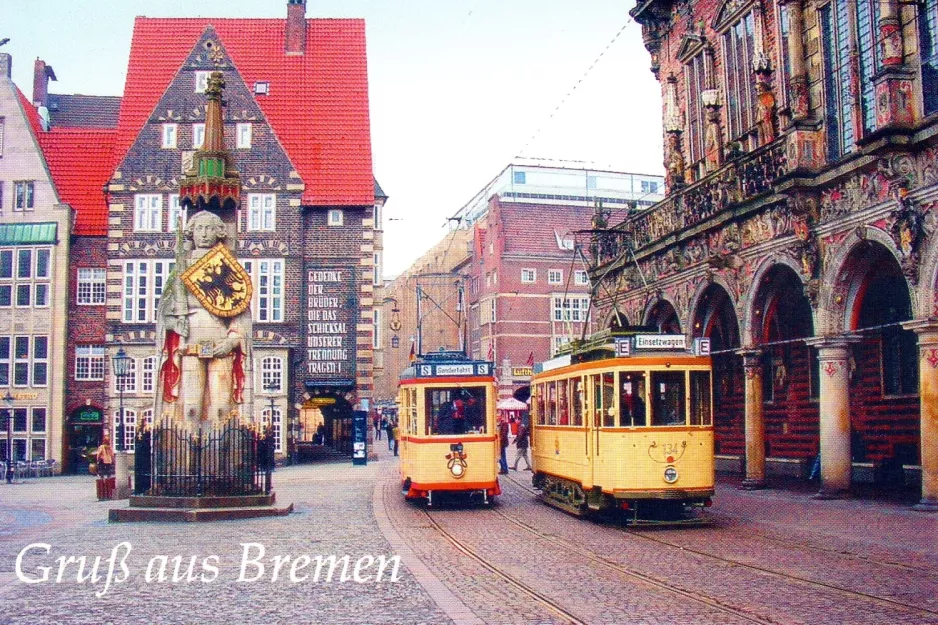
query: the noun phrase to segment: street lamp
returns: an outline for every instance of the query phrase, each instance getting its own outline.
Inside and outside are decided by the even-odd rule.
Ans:
[[[8,484],[12,484],[14,475],[13,462],[12,432],[13,416],[13,404],[14,398],[8,390],[3,399],[7,406],[6,417],[7,446],[6,471],[6,480]]]
[[[279,384],[273,380],[270,380],[263,388],[269,395],[268,399],[270,403],[269,412],[269,423],[267,427],[269,427],[272,434],[274,432],[273,425],[274,420],[275,400],[274,393],[279,390]]]
[[[128,375],[131,359],[121,346],[112,360],[113,368],[113,372],[116,378],[116,384],[119,395],[119,420],[115,450],[122,453],[125,449],[125,421],[123,404],[124,378]]]

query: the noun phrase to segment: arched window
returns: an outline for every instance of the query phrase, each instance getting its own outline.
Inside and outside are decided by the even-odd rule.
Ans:
[[[282,450],[282,423],[281,412],[279,408],[275,407],[273,410],[273,416],[272,425],[275,444],[275,452],[280,453]],[[271,423],[271,411],[269,407],[262,411],[261,418],[262,425],[265,430]]]
[[[268,393],[278,393],[283,391],[283,362],[282,358],[276,357],[266,357],[261,360],[261,390]]]
[[[123,450],[132,453],[135,449],[137,415],[135,409],[124,408],[124,445]],[[120,409],[114,411],[112,442],[115,442],[114,449],[117,450],[117,443],[120,430],[119,426],[120,420]]]

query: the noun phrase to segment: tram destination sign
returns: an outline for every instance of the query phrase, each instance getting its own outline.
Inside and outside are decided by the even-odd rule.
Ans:
[[[686,336],[682,334],[678,335],[636,335],[634,338],[636,350],[687,350]]]
[[[475,362],[473,363],[451,363],[449,364],[439,363],[418,364],[416,367],[416,373],[417,377],[445,377],[468,376],[492,376],[492,365],[488,362]]]

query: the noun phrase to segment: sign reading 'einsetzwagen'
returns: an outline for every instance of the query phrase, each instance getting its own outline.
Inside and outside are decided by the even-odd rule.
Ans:
[[[635,335],[635,350],[686,350],[686,335]]]

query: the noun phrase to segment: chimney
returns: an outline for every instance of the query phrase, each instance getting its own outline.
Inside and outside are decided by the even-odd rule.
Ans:
[[[7,53],[0,53],[0,77],[11,78],[12,76],[11,69],[12,71],[12,56]]]
[[[306,42],[306,0],[288,0],[287,15],[285,33],[285,53],[288,55],[301,55],[305,54]]]
[[[45,62],[37,58],[34,65],[33,102],[34,106],[46,106],[48,98],[48,84],[49,80],[57,80],[52,67],[45,64]]]

